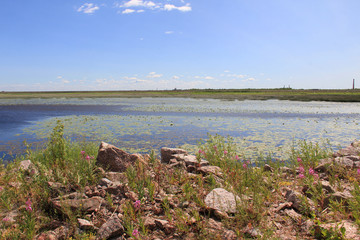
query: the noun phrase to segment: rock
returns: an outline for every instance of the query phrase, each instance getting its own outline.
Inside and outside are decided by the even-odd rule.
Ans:
[[[353,168],[354,166],[354,162],[350,159],[347,157],[338,157],[334,159],[334,163],[341,165],[347,168]]]
[[[99,184],[100,186],[104,186],[107,187],[111,185],[112,184],[112,180],[111,182],[110,180],[106,178],[102,178],[101,180],[100,178]]]
[[[327,192],[325,193],[334,193],[335,191],[335,190],[330,184],[330,182],[326,181],[322,180],[324,181],[321,181],[322,188]]]
[[[152,230],[154,230],[156,226],[155,219],[150,217],[146,217],[142,220],[144,221],[144,226],[149,229]]]
[[[38,171],[33,163],[29,160],[24,160],[20,162],[20,164],[19,169],[25,172],[27,175],[32,176],[38,174]]]
[[[273,172],[274,170],[275,169],[270,166],[271,165],[265,164],[263,168],[264,171]]]
[[[345,148],[340,150],[332,155],[335,157],[350,156],[352,155],[355,156],[360,154],[360,148],[355,146],[357,146],[357,143],[352,143],[351,145]]]
[[[98,152],[97,161],[96,163],[106,169],[110,171],[119,172],[125,172],[128,166],[133,165],[136,160],[136,158],[131,156],[131,155],[120,149],[110,144],[103,142],[101,142]]]
[[[280,167],[280,171],[283,173],[290,174],[294,174],[294,172],[291,168],[287,167]]]
[[[105,174],[106,178],[113,182],[127,182],[127,178],[126,173],[114,172],[106,172]]]
[[[218,188],[214,189],[207,195],[205,199],[205,203],[207,207],[214,210],[218,210],[222,212],[230,213],[234,213],[238,210],[236,208],[237,204],[242,200],[239,197],[234,195],[233,193],[229,192],[222,188]]]
[[[245,235],[247,235],[249,237],[254,238],[258,238],[262,236],[262,235],[258,229],[256,228],[247,226],[243,231],[244,231]]]
[[[324,202],[324,206],[327,207],[329,205],[330,201],[335,201],[339,203],[341,202],[346,206],[348,206],[348,203],[349,199],[353,198],[353,197],[350,192],[346,191],[342,192],[336,192],[329,196],[325,198]]]
[[[207,175],[211,173],[219,177],[222,177],[223,174],[221,168],[217,166],[203,166],[199,168],[198,167],[197,171],[202,174],[205,175]]]
[[[55,208],[65,215],[67,215],[68,210],[72,211],[81,210],[81,211],[90,213],[100,209],[100,207],[105,201],[103,198],[96,196],[91,198],[85,199],[74,199],[54,200],[54,199],[51,201],[54,207]]]
[[[174,148],[170,148],[165,147],[161,148],[161,162],[164,163],[169,163],[170,159],[172,159],[174,154],[181,154],[188,155],[188,152],[182,149]]]
[[[224,232],[222,234],[222,239],[230,240],[234,240],[238,239],[236,233],[234,231],[230,230],[224,230]]]
[[[315,171],[323,173],[323,172],[327,172],[329,168],[329,167],[333,162],[334,161],[330,158],[326,158],[328,159],[323,159],[319,160],[318,167],[317,165],[314,169]]]
[[[348,239],[356,240],[360,240],[360,236],[358,233],[358,227],[352,222],[347,220],[343,220],[343,221],[335,223],[331,223],[323,224],[320,225],[321,228],[329,230],[332,229],[339,229],[339,231],[341,227],[344,227],[345,229],[345,238]]]
[[[284,212],[287,216],[291,218],[294,222],[298,222],[302,219],[302,215],[296,212],[292,209],[285,209]]]
[[[124,231],[124,227],[122,225],[120,220],[117,215],[114,215],[103,224],[99,229],[96,236],[96,239],[102,240],[103,239],[107,239],[121,235]]]
[[[83,230],[89,230],[94,231],[96,229],[94,225],[89,221],[84,219],[78,218],[77,221],[79,225],[79,228]]]
[[[49,231],[42,233],[35,238],[38,240],[65,240],[69,238],[70,236],[70,231],[69,227],[65,226],[61,226],[52,231]]]
[[[304,214],[308,214],[307,215],[315,209],[313,201],[309,199],[305,196],[298,192],[288,189],[285,196],[286,200],[293,203],[292,207],[298,211]]]
[[[189,202],[187,201],[183,201],[185,202],[181,202],[178,206],[178,207],[183,209],[188,207],[189,206]]]
[[[166,234],[170,234],[174,232],[175,231],[175,227],[170,224],[167,220],[155,219],[154,221],[156,226],[160,229],[164,231]]]

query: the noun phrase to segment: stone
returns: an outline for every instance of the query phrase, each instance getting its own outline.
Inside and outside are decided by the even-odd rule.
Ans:
[[[270,166],[271,165],[265,164],[263,168],[264,171],[267,172],[265,171],[269,172],[273,172],[274,170],[275,169]]]
[[[298,213],[293,209],[285,209],[284,212],[287,216],[295,222],[300,222],[301,218],[302,220],[302,215]]]
[[[319,173],[327,172],[329,167],[333,162],[334,161],[330,158],[326,158],[328,159],[323,159],[319,160],[319,161],[318,165],[313,169],[317,172],[321,172]]]
[[[61,226],[52,231],[49,231],[42,233],[35,238],[38,240],[65,240],[69,238],[70,236],[70,231],[69,227],[65,226]]]
[[[335,223],[320,224],[320,227],[328,230],[333,229],[339,229],[342,227],[346,228],[345,229],[345,238],[348,239],[356,240],[360,240],[360,236],[358,233],[358,227],[352,222],[348,220],[343,220],[343,221]]]
[[[133,165],[136,160],[136,158],[131,156],[131,155],[120,149],[110,144],[103,142],[102,141],[99,147],[97,159],[96,163],[102,167],[110,171],[119,172],[125,172],[128,166]]]
[[[38,174],[38,171],[33,163],[29,160],[24,160],[20,162],[19,169],[25,172],[27,175],[32,176]]]
[[[188,155],[188,152],[185,150],[177,148],[170,148],[165,147],[161,148],[161,162],[164,163],[169,163],[170,159],[172,159],[174,154],[181,154]]]
[[[145,227],[151,230],[154,230],[156,226],[155,219],[150,217],[146,217],[143,219],[144,225]]]
[[[102,178],[102,180],[101,178],[98,184],[101,186],[103,186],[107,187],[111,185],[112,183],[112,181],[106,178]]]
[[[327,207],[329,205],[330,201],[335,201],[339,203],[342,202],[346,207],[348,204],[349,199],[353,198],[353,197],[350,192],[346,191],[343,192],[336,192],[325,198],[324,202],[324,206]]]
[[[127,178],[126,173],[114,172],[106,172],[105,175],[106,178],[113,182],[127,182]]]
[[[334,159],[334,163],[341,165],[347,168],[353,168],[354,166],[354,162],[350,159],[346,157],[337,157]]]
[[[114,215],[103,224],[99,229],[96,236],[96,239],[102,240],[103,239],[108,239],[112,237],[120,236],[124,231],[124,228],[120,220],[117,215]]]
[[[197,171],[202,174],[204,175],[213,174],[219,177],[222,177],[223,175],[221,168],[217,166],[203,166],[199,168],[198,167]]]
[[[78,218],[77,221],[79,225],[79,228],[83,230],[90,230],[92,231],[96,229],[94,225],[89,221],[85,219]]]
[[[236,208],[238,203],[241,201],[240,197],[239,197],[228,191],[222,188],[216,188],[211,191],[205,198],[205,203],[207,207],[214,210],[218,210],[222,212],[230,213],[234,213],[238,210]]]
[[[85,199],[74,199],[54,200],[54,199],[51,201],[54,207],[55,208],[65,215],[67,215],[68,210],[73,211],[80,210],[84,212],[90,213],[100,209],[100,206],[106,201],[102,198],[97,196],[94,197]]]
[[[315,207],[313,206],[315,206],[312,200],[307,198],[307,197],[298,192],[288,189],[286,193],[285,197],[288,202],[292,202],[292,207],[298,211],[305,214],[309,214],[311,212],[309,211],[314,211]]]
[[[238,239],[238,238],[235,232],[231,230],[224,230],[224,232],[222,234],[222,239],[230,240],[234,240]]]

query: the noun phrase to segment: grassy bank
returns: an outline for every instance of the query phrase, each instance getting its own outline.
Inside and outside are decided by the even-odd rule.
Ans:
[[[98,189],[100,179],[109,175],[95,164],[98,147],[92,144],[70,142],[63,137],[63,126],[60,122],[55,128],[50,139],[45,148],[37,151],[28,151],[26,155],[5,167],[0,167],[0,239],[31,239],[40,234],[65,226],[71,239],[95,239],[95,229],[101,227],[108,219],[107,215],[119,214],[124,229],[123,238],[134,239],[165,239],[225,239],[223,233],[238,239],[254,238],[259,239],[281,239],[286,236],[290,239],[346,239],[344,230],[340,224],[330,228],[322,227],[326,224],[337,223],[343,220],[350,220],[360,225],[360,191],[359,187],[360,171],[337,166],[327,172],[326,177],[331,188],[342,190],[349,188],[354,197],[346,201],[331,201],[325,205],[327,187],[323,183],[322,175],[314,170],[320,160],[331,156],[331,151],[313,143],[300,142],[298,148],[291,151],[287,163],[264,158],[254,165],[237,153],[231,139],[226,139],[220,136],[209,136],[209,140],[198,145],[197,159],[205,159],[213,166],[220,167],[222,175],[215,173],[206,175],[189,173],[181,168],[171,167],[160,162],[154,153],[136,162],[123,173],[119,174],[121,181],[116,189],[103,191],[98,193],[105,201],[102,208],[95,210],[90,214],[84,211],[81,207],[75,210],[68,208],[61,212],[53,206],[52,199],[61,198],[69,194],[88,195]],[[209,211],[204,202],[205,197],[213,188],[224,188],[241,197],[234,214],[229,214]],[[299,208],[292,216],[284,214],[296,203],[284,202],[284,190],[289,189],[305,192]],[[94,223],[95,227],[90,229],[80,229],[78,219],[85,219]],[[153,215],[163,221],[153,227],[143,219]],[[29,159],[33,165],[26,169],[19,164],[23,159]],[[110,192],[115,190],[125,192],[121,198]],[[308,230],[302,228],[308,223],[312,223]]]
[[[360,89],[350,90],[304,90],[286,89],[207,89],[175,90],[153,91],[85,91],[63,92],[0,92],[0,99],[11,98],[61,98],[65,97],[72,98],[119,97],[178,97],[201,98],[208,98],[232,100],[247,100],[259,100],[276,99],[285,100],[308,101],[322,101],[345,102],[360,102]]]

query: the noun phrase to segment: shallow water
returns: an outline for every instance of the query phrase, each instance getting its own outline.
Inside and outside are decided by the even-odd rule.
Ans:
[[[110,142],[130,152],[147,152],[151,149],[159,149],[164,146],[173,147],[183,147],[191,149],[202,139],[207,139],[207,133],[233,137],[235,142],[239,145],[239,153],[251,158],[256,156],[260,152],[267,153],[271,152],[274,156],[281,157],[287,152],[294,141],[301,139],[316,141],[329,140],[333,147],[347,145],[360,136],[359,118],[360,114],[360,103],[304,102],[272,100],[262,101],[227,101],[211,99],[173,98],[90,98],[86,99],[70,98],[60,99],[15,99],[1,100],[0,107],[0,151],[8,156],[23,149],[22,142],[25,138],[28,142],[39,143],[46,141],[57,121],[61,119],[65,126],[65,134],[73,139]]]

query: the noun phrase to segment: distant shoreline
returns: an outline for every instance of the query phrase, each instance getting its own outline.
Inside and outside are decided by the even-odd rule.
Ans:
[[[360,89],[299,89],[281,88],[279,89],[199,89],[181,90],[177,89],[171,90],[142,90],[120,91],[52,91],[24,92],[4,91],[0,92],[0,99],[25,98],[129,98],[152,97],[166,97],[193,98],[200,98],[232,100],[266,100],[273,99],[299,101],[319,101],[342,102],[360,102]]]

